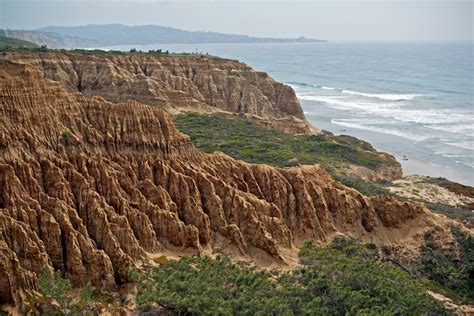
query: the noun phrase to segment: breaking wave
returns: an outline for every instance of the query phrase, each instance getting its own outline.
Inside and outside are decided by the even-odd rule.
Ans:
[[[299,99],[324,103],[331,108],[348,111],[355,111],[360,114],[364,114],[375,115],[380,117],[391,118],[406,123],[435,124],[474,124],[474,111],[470,110],[450,109],[412,109],[406,108],[404,103],[387,102],[381,103],[356,100],[339,96],[325,96],[303,95],[298,95]]]
[[[351,95],[361,96],[367,98],[375,98],[380,100],[391,101],[406,101],[411,100],[417,97],[424,96],[420,94],[386,94],[366,93],[349,90],[343,89],[342,92],[343,93]]]
[[[396,129],[384,128],[376,126],[368,125],[361,121],[356,119],[331,119],[331,123],[342,126],[352,128],[370,131],[378,133],[387,134],[405,138],[410,140],[417,141],[422,141],[428,138],[427,136],[423,136],[416,133],[405,132]]]
[[[385,101],[406,101],[414,99],[414,98],[423,96],[425,95],[419,94],[404,94],[382,93],[367,93],[350,90],[348,89],[332,87],[313,84],[302,82],[292,81],[287,83],[294,88],[316,88],[326,90],[336,90],[342,92],[340,93],[367,98],[372,98]]]

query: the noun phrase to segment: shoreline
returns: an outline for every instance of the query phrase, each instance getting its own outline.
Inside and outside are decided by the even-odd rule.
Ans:
[[[469,186],[474,187],[474,171],[469,171],[467,167],[462,170],[455,169],[451,167],[421,158],[431,153],[425,152],[417,145],[401,137],[393,135],[379,133],[347,127],[342,128],[341,126],[331,123],[328,116],[304,113],[310,123],[317,127],[330,132],[336,135],[349,135],[369,143],[378,151],[385,152],[395,157],[397,161],[401,164],[403,176],[415,175],[432,177],[437,178],[445,178],[450,181]],[[305,109],[304,101],[300,100],[303,109]]]
[[[461,182],[455,179],[456,177],[456,171],[450,167],[434,164],[430,162],[423,160],[415,158],[409,158],[406,160],[401,156],[392,154],[401,165],[402,166],[403,176],[417,175],[420,176],[427,176],[437,178],[445,178],[451,181],[466,185],[472,186],[472,185]]]

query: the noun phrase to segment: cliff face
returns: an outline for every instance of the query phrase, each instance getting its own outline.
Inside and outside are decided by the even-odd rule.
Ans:
[[[348,234],[373,243],[389,243],[406,239],[411,240],[427,226],[434,226],[425,208],[396,201],[387,197],[365,198],[356,191],[337,183],[319,165],[280,169],[237,161],[223,154],[202,154],[195,149],[187,136],[178,132],[166,112],[155,106],[148,106],[133,101],[115,104],[98,97],[89,98],[77,93],[67,92],[60,83],[46,79],[41,71],[29,65],[1,61],[0,71],[0,303],[20,303],[22,294],[37,288],[37,276],[42,268],[59,269],[79,287],[89,281],[98,286],[112,289],[125,282],[130,268],[161,252],[208,254],[218,252],[262,262],[283,262],[291,259],[297,244],[306,239],[328,241],[336,234]]]
[[[42,70],[48,78],[62,83],[69,92],[78,91],[87,96],[100,96],[112,102],[125,102],[132,100],[177,111],[183,110],[201,112],[224,111],[243,114],[262,122],[266,125],[286,132],[308,134],[315,130],[306,120],[295,94],[292,88],[275,81],[265,73],[256,71],[244,64],[236,61],[207,57],[155,56],[148,54],[112,55],[97,56],[66,53],[43,53],[39,54],[13,53],[6,57],[12,60],[31,64]]]

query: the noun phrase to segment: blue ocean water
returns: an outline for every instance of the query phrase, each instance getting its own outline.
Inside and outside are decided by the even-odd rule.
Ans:
[[[401,162],[406,172],[446,177],[459,182],[474,185],[474,46],[473,42],[457,43],[362,42],[328,42],[324,43],[264,44],[222,44],[139,46],[135,48],[145,51],[158,48],[175,52],[200,52],[243,61],[258,70],[268,72],[274,79],[292,85],[300,100],[308,120],[316,126],[338,134],[354,135],[371,143],[378,149],[394,154]],[[127,51],[132,47],[118,47]]]

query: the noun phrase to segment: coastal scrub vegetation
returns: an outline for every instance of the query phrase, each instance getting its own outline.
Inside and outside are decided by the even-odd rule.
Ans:
[[[66,139],[70,138],[72,136],[72,132],[71,134],[70,130],[66,129],[62,131],[61,134],[61,138]]]
[[[221,151],[237,159],[252,163],[264,163],[278,167],[291,167],[303,164],[321,164],[339,181],[346,185],[354,188],[363,194],[369,195],[390,194],[381,183],[367,182],[360,179],[341,175],[339,170],[348,164],[362,166],[372,170],[385,166],[389,166],[397,162],[379,153],[369,144],[350,136],[336,136],[328,132],[315,135],[291,135],[261,126],[242,117],[232,115],[220,114],[205,115],[193,113],[187,113],[175,116],[175,123],[180,131],[190,136],[195,146],[202,151],[209,153]]]
[[[104,56],[129,55],[139,55],[166,56],[180,57],[181,56],[200,58],[206,57],[209,58],[219,58],[208,54],[196,53],[175,53],[160,49],[154,49],[146,51],[137,50],[136,48],[133,48],[128,51],[113,50],[93,49],[55,49],[49,48],[45,45],[40,46],[34,43],[22,40],[0,36],[0,53],[15,52],[29,52],[33,53],[42,52],[65,53],[69,53],[85,55]]]
[[[72,284],[68,279],[63,278],[60,271],[53,272],[43,269],[38,279],[39,283],[39,296],[35,295],[29,297],[25,302],[25,307],[27,312],[39,312],[40,314],[55,315],[66,315],[70,314],[77,315],[81,314],[85,315],[90,314],[95,310],[94,302],[95,294],[92,287],[89,283],[79,291],[78,295],[74,295]]]
[[[176,117],[175,121],[179,129],[190,136],[197,147],[205,152],[223,151],[238,159],[253,163],[265,163],[279,167],[290,167],[302,164],[311,164],[320,163],[334,168],[339,163],[351,163],[374,170],[386,164],[391,164],[390,160],[377,153],[370,144],[349,136],[336,136],[326,132],[316,135],[292,135],[263,127],[242,117],[232,115],[220,114],[205,115],[192,113],[187,113]]]
[[[341,168],[350,164],[361,166],[374,170],[386,166],[391,166],[395,161],[377,153],[370,144],[350,136],[338,136],[328,133],[324,133],[317,135],[291,135],[264,127],[239,116],[222,114],[216,114],[208,115],[192,113],[186,113],[175,116],[175,123],[180,131],[190,136],[195,146],[202,151],[209,153],[221,151],[237,159],[252,163],[264,163],[278,167],[291,167],[303,164],[322,164],[326,170],[338,181],[347,186],[355,189],[365,196],[384,195],[391,195],[402,201],[409,199],[394,194],[388,190],[387,186],[394,185],[387,182],[369,182],[353,176],[346,175]],[[474,222],[474,214],[469,206],[457,207],[436,203],[430,203],[421,199],[415,201],[423,203],[433,211],[461,221],[470,227]],[[442,178],[427,178],[429,182],[444,187],[452,192],[474,198],[474,189]]]
[[[431,211],[445,215],[453,219],[461,222],[469,227],[474,228],[474,211],[473,213],[474,205],[460,206],[455,206],[439,203],[424,203]]]
[[[121,301],[118,297],[104,293],[88,284],[81,289],[72,289],[71,283],[58,272],[43,271],[39,278],[39,295],[31,296],[26,302],[26,311],[52,315],[96,315],[106,311],[111,313],[118,312],[133,301],[138,311],[144,312],[161,310],[175,314],[226,315],[349,315],[447,315],[451,313],[427,293],[426,288],[448,295],[458,301],[472,303],[474,263],[474,239],[453,228],[454,233],[462,248],[460,261],[456,262],[435,246],[429,234],[425,235],[426,243],[421,252],[422,257],[412,273],[384,259],[381,251],[374,245],[361,243],[354,239],[338,236],[330,245],[322,246],[307,240],[300,249],[299,256],[301,266],[290,271],[274,270],[260,270],[246,263],[236,263],[225,257],[183,257],[178,260],[170,260],[162,255],[155,265],[132,270],[129,276],[136,286],[132,300]]]
[[[421,249],[420,261],[416,267],[416,273],[421,277],[427,278],[425,282],[428,288],[430,288],[462,303],[474,304],[474,237],[464,233],[458,228],[453,227],[451,230],[457,241],[457,247],[454,243],[447,249],[443,249],[433,238],[432,233],[427,232],[424,237],[424,244]]]
[[[106,312],[112,314],[117,314],[127,302],[121,302],[117,295],[112,294],[99,290],[88,283],[82,288],[73,288],[72,283],[68,279],[63,277],[60,271],[53,272],[45,269],[41,271],[38,278],[39,284],[38,294],[31,295],[24,300],[24,310],[26,314],[53,315],[98,315],[102,312]]]
[[[462,222],[466,225],[470,227],[474,227],[474,212],[472,211],[474,208],[474,203],[466,203],[462,205],[453,206],[440,203],[425,203],[427,207],[431,209],[434,212],[443,214],[449,217]],[[437,185],[444,188],[453,193],[458,195],[463,196],[470,198],[474,198],[474,187],[469,186],[454,182],[447,179],[443,178],[426,177],[426,183]]]
[[[36,44],[26,41],[13,38],[11,38],[0,36],[0,51],[7,51],[25,49],[39,49],[40,47]]]
[[[232,263],[228,258],[218,257],[214,259],[207,257],[186,257],[142,272],[134,271],[132,275],[138,285],[137,302],[140,309],[148,310],[160,307],[178,314],[263,315],[306,315],[325,314],[340,315],[355,314],[362,315],[445,314],[446,312],[440,304],[426,294],[424,288],[404,271],[393,265],[379,261],[374,247],[362,245],[353,240],[337,238],[333,244],[325,247],[309,242],[305,243],[300,252],[302,267],[288,272],[274,271],[260,271],[248,266]]]
[[[445,178],[440,177],[438,178],[428,177],[427,179],[428,183],[433,183],[445,188],[450,191],[457,194],[469,197],[474,198],[474,187],[469,186],[454,182],[449,180]],[[474,205],[472,205],[473,207],[474,209]]]
[[[385,188],[385,182],[370,182],[362,180],[357,178],[340,175],[330,172],[336,180],[347,186],[355,189],[365,196],[386,195],[394,195],[390,191]]]

